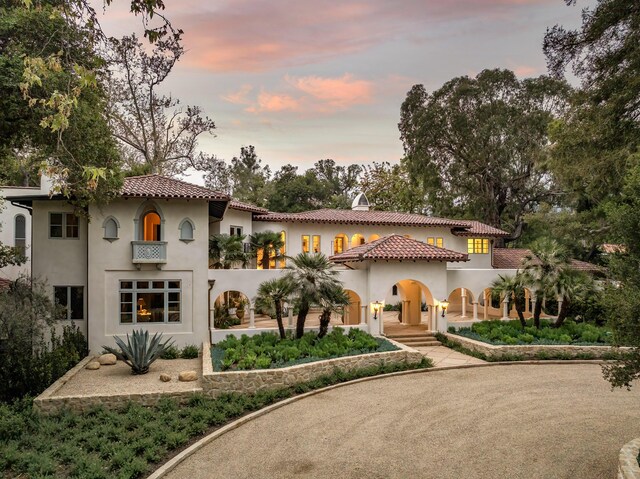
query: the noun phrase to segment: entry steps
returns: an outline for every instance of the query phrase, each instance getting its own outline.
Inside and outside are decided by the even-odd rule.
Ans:
[[[430,331],[423,331],[419,332],[389,334],[386,337],[410,347],[440,346],[441,344],[435,337],[434,333]]]

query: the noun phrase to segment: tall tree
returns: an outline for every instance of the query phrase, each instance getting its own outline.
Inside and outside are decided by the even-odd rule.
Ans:
[[[199,106],[182,107],[179,100],[170,95],[160,94],[163,84],[185,51],[179,41],[172,37],[158,41],[149,54],[134,34],[120,39],[111,39],[109,97],[110,101],[109,116],[110,125],[114,135],[118,139],[125,161],[130,165],[147,164],[152,172],[172,176],[181,175],[188,167],[197,168],[208,158],[198,149],[198,139],[205,134],[212,134],[216,124],[209,118],[203,115]]]
[[[279,332],[281,339],[286,339],[286,336],[283,321],[283,306],[293,291],[294,285],[285,278],[276,278],[262,282],[259,286],[256,299],[257,303],[262,305],[269,309],[273,308],[275,314]]]
[[[544,167],[549,122],[562,113],[569,87],[565,82],[542,76],[537,78],[518,80],[513,72],[506,70],[484,70],[474,78],[464,77],[454,78],[430,95],[421,84],[412,88],[402,106],[399,127],[405,151],[404,162],[411,176],[422,184],[433,214],[456,217],[474,217],[496,227],[513,227],[521,221],[522,215],[537,205],[540,201],[551,198],[556,192]]]
[[[319,179],[314,171],[308,170],[302,174],[297,174],[298,167],[290,165],[285,165],[278,170],[274,176],[271,186],[271,193],[268,199],[267,206],[271,211],[293,212],[297,212],[325,207],[327,198],[330,198],[331,192],[327,184]]]
[[[428,213],[426,199],[421,186],[412,181],[404,164],[391,164],[387,162],[375,163],[364,167],[360,183],[361,189],[366,195],[372,207],[377,210],[396,211],[415,213]]]

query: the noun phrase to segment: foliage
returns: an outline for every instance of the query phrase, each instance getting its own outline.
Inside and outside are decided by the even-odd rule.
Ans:
[[[214,307],[214,327],[217,329],[228,329],[233,326],[240,325],[242,321],[234,315],[230,315],[228,311],[228,307],[225,305],[220,305],[216,304]]]
[[[285,331],[283,323],[283,310],[284,302],[286,302],[292,293],[294,288],[293,284],[285,278],[276,278],[262,282],[259,286],[257,294],[256,303],[261,309],[273,310],[277,322],[280,338],[285,340]]]
[[[284,367],[300,363],[345,356],[392,350],[397,349],[385,340],[375,338],[357,329],[350,329],[347,335],[342,328],[334,328],[330,333],[321,338],[313,332],[305,333],[301,339],[290,338],[280,339],[274,333],[264,333],[250,337],[244,335],[239,339],[233,336],[229,336],[224,340],[214,345],[213,350],[223,350],[223,355],[212,354],[212,358],[219,357],[219,361],[214,361],[214,369],[219,370],[232,370],[263,369],[277,367]]]
[[[182,350],[180,356],[183,359],[194,359],[199,357],[199,347],[196,345],[185,345]]]
[[[520,321],[523,330],[526,328],[526,322],[524,316],[524,312],[526,303],[525,294],[525,278],[523,274],[519,273],[513,276],[504,275],[499,275],[497,279],[493,281],[491,286],[493,294],[500,298],[508,298],[509,305],[508,306],[510,310],[512,305],[514,305]]]
[[[389,162],[375,163],[363,168],[360,183],[362,191],[366,194],[373,210],[396,211],[415,213],[428,213],[428,205],[422,188],[410,178],[405,163],[391,165]]]
[[[549,123],[562,113],[569,88],[567,83],[543,76],[519,81],[513,72],[506,70],[484,70],[474,78],[464,77],[454,78],[430,95],[422,85],[415,85],[407,95],[401,109],[400,130],[405,152],[404,163],[411,177],[421,183],[434,214],[449,217],[473,217],[496,227],[515,226],[520,222],[523,214],[533,209],[540,201],[551,198],[557,193],[545,171],[544,163]]]
[[[214,234],[209,238],[209,258],[211,261],[211,266],[215,269],[229,269],[235,265],[241,265],[243,268],[246,267],[252,255],[244,251],[244,243],[245,235]]]
[[[296,326],[296,337],[301,338],[304,333],[304,326],[308,312],[313,305],[320,305],[329,299],[326,293],[336,286],[342,287],[342,283],[338,279],[338,272],[326,256],[320,253],[310,254],[301,253],[291,259],[291,265],[287,267],[286,280],[294,285],[293,293],[298,311]]]
[[[249,238],[249,242],[251,247],[253,256],[257,257],[261,267],[265,270],[269,269],[271,260],[281,259],[282,256],[281,251],[285,245],[281,234],[269,230],[265,231],[252,233]]]
[[[133,330],[131,337],[127,334],[127,342],[126,343],[118,336],[113,337],[119,349],[107,346],[102,346],[106,351],[113,354],[120,360],[126,363],[132,370],[132,374],[144,374],[148,373],[150,365],[156,360],[161,357],[165,350],[173,344],[173,340],[169,339],[161,343],[163,333],[156,333],[150,339],[148,331],[141,329],[139,330]]]
[[[9,288],[0,291],[0,401],[8,401],[28,395],[37,395],[87,355],[86,339],[75,325],[65,325],[62,329],[62,336],[55,332],[55,320],[57,309],[46,294],[43,283],[22,278],[12,283]]]
[[[492,344],[576,344],[611,344],[613,338],[610,328],[597,326],[589,323],[577,323],[573,321],[567,321],[560,327],[554,327],[548,322],[542,319],[541,328],[536,328],[531,320],[527,321],[526,326],[523,331],[519,321],[503,321],[495,320],[475,323],[469,328],[461,328],[454,333],[456,334]]]
[[[198,139],[205,134],[212,134],[216,124],[202,113],[198,106],[181,107],[179,99],[159,93],[165,81],[184,53],[178,38],[170,37],[156,42],[152,51],[147,54],[146,47],[133,35],[117,39],[110,39],[109,78],[109,105],[108,114],[111,130],[118,141],[124,159],[129,166],[140,164],[148,165],[152,173],[174,176],[181,174],[189,167],[197,168],[208,159],[198,148]]]
[[[313,380],[290,387],[251,394],[223,394],[215,398],[195,394],[186,405],[182,406],[172,399],[164,399],[155,407],[145,408],[133,403],[122,409],[110,411],[98,406],[84,413],[65,411],[48,416],[34,412],[30,402],[19,402],[11,406],[0,404],[0,441],[3,445],[3,453],[0,457],[0,473],[9,477],[47,477],[105,479],[115,477],[131,479],[145,476],[194,439],[203,436],[241,416],[297,394],[360,378],[401,371],[433,367],[432,362],[425,358],[423,362],[416,364],[399,363],[375,366],[349,371],[337,370]]]

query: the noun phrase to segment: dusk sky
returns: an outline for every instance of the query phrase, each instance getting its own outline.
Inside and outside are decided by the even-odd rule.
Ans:
[[[167,15],[175,26],[185,30],[184,41],[187,52],[166,83],[167,89],[184,103],[199,105],[216,123],[216,137],[203,138],[200,143],[203,150],[227,160],[238,154],[241,146],[254,145],[259,156],[275,170],[287,162],[307,169],[318,159],[331,158],[342,164],[382,161],[397,162],[403,154],[397,126],[401,104],[412,85],[422,83],[431,92],[453,77],[464,75],[473,76],[484,68],[510,68],[520,77],[536,76],[547,72],[541,45],[546,28],[558,23],[570,27],[579,26],[582,7],[595,4],[594,0],[567,7],[563,0],[383,0],[353,1],[261,0],[167,1]],[[139,21],[121,10],[128,2],[115,2],[100,19],[107,34],[121,36],[139,28]]]

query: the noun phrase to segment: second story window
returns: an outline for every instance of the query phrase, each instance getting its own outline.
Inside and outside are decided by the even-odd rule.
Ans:
[[[313,235],[312,240],[312,251],[315,253],[320,253],[321,249],[320,235]]]
[[[51,238],[79,238],[79,224],[78,217],[71,213],[50,213],[49,220],[49,234]]]
[[[305,253],[309,253],[310,251],[310,236],[308,235],[302,235],[302,252]]]
[[[14,233],[14,245],[16,249],[20,252],[20,254],[24,255],[26,251],[26,221],[25,216],[20,214],[15,216]]]
[[[467,240],[468,244],[468,254],[489,254],[489,240],[480,238],[470,238]]]
[[[243,228],[240,226],[230,226],[230,236],[242,236],[243,232]]]
[[[427,240],[427,244],[439,247],[440,248],[444,247],[443,246],[443,238],[441,237],[428,237]]]
[[[161,241],[162,235],[162,226],[161,219],[158,213],[154,211],[149,211],[143,216],[142,221],[142,241]]]

